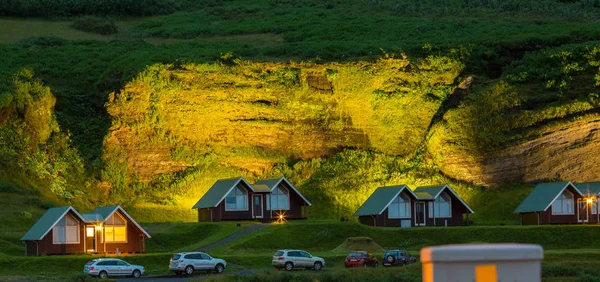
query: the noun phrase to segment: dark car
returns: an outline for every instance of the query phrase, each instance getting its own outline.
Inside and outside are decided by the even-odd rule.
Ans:
[[[408,264],[414,263],[418,260],[416,258],[408,253],[408,251],[404,250],[394,249],[396,250],[388,250],[384,253],[383,258],[383,265],[384,267],[395,266],[402,266]]]
[[[374,267],[378,267],[378,262],[377,258],[373,255],[364,251],[356,251],[348,254],[346,258],[344,263],[346,268],[351,267],[368,267],[366,266]]]

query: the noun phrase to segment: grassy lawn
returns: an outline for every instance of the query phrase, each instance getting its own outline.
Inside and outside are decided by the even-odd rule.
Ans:
[[[363,225],[353,222],[321,221],[307,221],[305,222],[288,222],[282,225],[273,225],[258,231],[232,243],[214,250],[215,253],[244,253],[271,252],[277,249],[292,248],[304,249],[314,252],[329,252],[341,244],[349,237],[370,237],[383,248],[400,248],[415,252],[426,246],[462,243],[497,243],[508,242],[538,244],[542,245],[546,250],[573,250],[600,249],[600,242],[596,238],[600,229],[599,225],[582,226],[578,225],[572,226],[477,226],[441,228],[437,227],[412,228],[408,229],[394,228],[377,228]],[[568,238],[580,238],[577,242]],[[582,241],[587,243],[581,246]]]
[[[242,230],[250,225],[257,224],[253,222],[225,222],[223,223],[159,223],[143,224],[143,227],[151,234],[152,238],[147,241],[147,247],[149,252],[163,252],[172,251],[176,252],[185,251],[192,251],[215,242]]]

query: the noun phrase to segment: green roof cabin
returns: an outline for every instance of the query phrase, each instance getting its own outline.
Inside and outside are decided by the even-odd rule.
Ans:
[[[597,209],[598,201],[598,193],[600,193],[600,183],[583,183],[575,185],[570,182],[554,182],[537,184],[530,194],[524,200],[514,212],[520,214],[520,221],[522,225],[563,224],[576,224],[598,222],[598,213]]]
[[[377,188],[373,193],[354,214],[359,217],[359,222],[366,225],[377,226],[400,227],[427,226],[451,226],[464,225],[465,223],[463,216],[474,212],[448,185],[425,186],[419,187],[413,191],[406,185],[397,185]]]
[[[218,180],[192,208],[198,210],[198,222],[214,222],[234,220],[254,220],[256,219],[266,221],[275,220],[281,217],[288,219],[306,219],[306,208],[312,204],[284,177],[270,179],[260,180],[253,184],[248,183],[243,177],[224,179]]]
[[[81,214],[71,206],[50,208],[30,229],[21,239],[26,245],[26,255],[30,256],[71,254],[78,253],[145,253],[145,240],[151,236],[121,207],[116,205],[96,208],[93,212]]]

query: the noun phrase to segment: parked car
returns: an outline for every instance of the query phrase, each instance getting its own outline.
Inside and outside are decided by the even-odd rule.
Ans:
[[[213,271],[219,274],[223,272],[226,269],[227,265],[226,261],[222,259],[214,258],[207,254],[203,252],[184,252],[180,253],[175,253],[171,259],[169,265],[170,271],[172,271],[179,275],[183,273],[190,275],[195,271],[206,271],[208,272]]]
[[[85,274],[98,277],[104,279],[109,277],[122,276],[132,276],[135,278],[139,278],[143,274],[145,270],[143,266],[130,264],[127,262],[120,259],[110,258],[101,258],[97,259],[94,259],[85,264],[83,272]]]
[[[346,268],[351,267],[358,267],[362,266],[365,267],[369,266],[374,267],[378,267],[378,262],[377,258],[373,255],[364,251],[357,251],[349,253],[345,260],[344,264]]]
[[[325,260],[320,257],[313,256],[307,252],[302,250],[278,250],[273,257],[272,261],[272,265],[276,268],[280,269],[283,268],[289,271],[293,270],[295,268],[304,268],[309,269],[320,270],[325,264]]]
[[[414,263],[418,260],[417,259],[405,250],[402,250],[397,249],[393,250],[388,250],[384,253],[383,258],[383,265],[384,267],[393,266],[402,266],[408,264]]]

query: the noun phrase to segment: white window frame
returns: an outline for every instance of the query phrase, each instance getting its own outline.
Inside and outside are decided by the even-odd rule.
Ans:
[[[403,193],[400,193],[390,204],[388,208],[388,218],[390,219],[394,219],[403,218],[401,219],[411,218],[411,213],[412,208],[411,201],[410,197],[409,197]],[[391,216],[389,210],[393,208],[393,207],[397,207],[398,211],[398,216]],[[401,211],[402,210],[402,206],[404,206],[404,210],[408,212],[408,216],[401,216],[400,210]]]
[[[224,201],[225,201],[225,211],[247,211],[249,210],[248,197],[248,192],[244,189],[243,189],[238,186],[236,186],[227,194]],[[232,197],[236,198],[236,207],[234,208],[228,208],[227,199]],[[241,197],[243,198],[243,202],[245,207],[241,208],[237,208],[237,197]]]
[[[598,214],[598,198],[596,198],[592,200],[591,207],[591,214]]]
[[[127,243],[128,241],[128,228],[127,224],[128,224],[127,220],[125,220],[125,218],[119,214],[115,212],[111,217],[104,222],[104,232],[102,238],[102,242],[106,241],[105,242],[109,244],[112,243]],[[116,227],[124,227],[125,229],[125,240],[123,241],[115,241],[114,238],[114,228]],[[106,233],[106,229],[110,229],[111,227],[113,230],[113,241],[109,241],[107,240],[105,241]],[[125,223],[124,225],[115,225],[114,222],[114,216],[118,216],[121,221]],[[111,218],[113,222],[108,222]]]
[[[551,206],[552,208],[552,215],[574,215],[575,213],[575,199],[574,194],[570,191],[566,189],[554,200],[554,201]],[[555,205],[557,205],[557,201],[562,206],[561,208],[562,210],[566,206],[571,208],[571,212],[556,212],[555,209]],[[569,206],[569,199],[571,203],[570,204]]]
[[[79,221],[67,213],[63,218],[61,218],[58,222],[53,228],[53,244],[57,245],[70,244],[80,244],[81,241],[80,226],[81,225]],[[66,241],[67,235],[67,227],[72,227],[76,228],[77,232],[76,234],[77,240],[76,242],[70,242]],[[65,236],[65,241],[64,242],[60,241],[57,235],[58,234],[57,230],[62,228],[63,229]],[[73,221],[76,225],[66,225],[66,218],[68,218]],[[61,223],[65,225],[60,225]]]
[[[278,210],[290,210],[291,203],[290,200],[290,194],[289,189],[285,188],[286,187],[277,186],[273,191],[267,195],[267,210],[271,210],[271,202],[274,197],[276,199],[275,203],[278,203],[278,199],[279,195],[286,195],[287,197],[287,208],[279,208],[279,206],[277,206],[278,208],[272,210],[280,211]],[[275,194],[272,192],[281,191],[281,194]],[[272,196],[274,195],[275,197]]]
[[[428,204],[428,210],[429,218],[452,218],[452,199],[450,195],[444,191],[438,197]],[[448,203],[448,216],[443,216],[439,215],[441,210],[440,206],[442,201],[440,200],[443,200]]]

